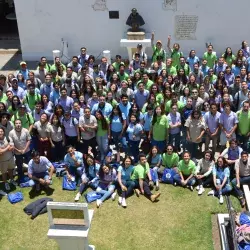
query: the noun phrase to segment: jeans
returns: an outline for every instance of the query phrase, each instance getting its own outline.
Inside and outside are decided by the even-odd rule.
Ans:
[[[101,160],[103,161],[105,157],[107,152],[108,152],[108,135],[106,134],[107,135],[100,136],[96,136],[96,139],[98,146],[99,149],[101,154]]]
[[[117,132],[111,131],[112,138],[114,143],[116,147],[117,150],[119,148],[118,144],[121,143],[123,147],[124,150],[126,150],[127,146],[126,148],[127,144],[126,146],[127,143],[126,142],[126,138],[122,136],[120,139],[119,137],[121,133],[122,132]]]
[[[149,198],[150,198],[151,194],[152,195],[149,185],[148,180],[143,180],[143,185],[144,195]],[[136,188],[140,189],[139,180],[135,180],[135,188]]]
[[[65,149],[62,144],[64,142],[62,141],[57,142],[53,141],[54,146],[55,145],[54,149],[52,146],[51,150],[52,156],[52,161],[56,162],[57,161],[63,160],[65,153]]]
[[[179,149],[180,147],[180,133],[176,133],[178,134],[169,134],[169,144],[173,145],[176,149]]]
[[[196,158],[197,153],[198,149],[198,145],[200,144],[196,143],[193,143],[195,142],[188,141],[187,144],[187,148],[191,155],[191,158]]]
[[[19,183],[23,177],[23,165],[24,161],[26,163],[28,163],[31,158],[31,154],[30,151],[26,152],[25,154],[19,155],[15,155],[17,168],[18,173],[18,177]]]
[[[84,183],[81,183],[79,189],[79,193],[81,194],[89,187],[94,190],[96,190],[97,186],[98,188],[99,180],[92,182],[89,183],[90,180],[87,178],[86,181],[88,182]]]
[[[49,179],[49,175],[48,172],[44,172],[40,173],[33,173],[32,176],[36,176],[35,177],[44,179],[45,181]],[[29,186],[34,186],[35,184],[39,184],[39,181],[31,179],[29,182]],[[52,183],[52,181],[50,181],[50,186]]]
[[[82,147],[82,153],[86,155],[87,153],[88,155],[88,148],[91,147],[93,155],[94,155],[94,158],[96,158],[97,154],[96,145],[97,147],[96,137],[94,137],[88,140],[83,140]]]
[[[122,180],[122,184],[127,187],[127,191],[122,191],[121,187],[120,186],[118,182],[117,185],[117,189],[118,195],[124,198],[126,198],[132,195],[133,193],[133,191],[135,187],[135,182],[131,180]]]
[[[128,143],[130,147],[129,146],[130,154],[131,155],[134,157],[134,162],[137,163],[138,161],[139,152],[139,148],[140,140],[139,141],[135,141],[129,140]]]
[[[159,180],[158,173],[158,169],[160,168],[152,166],[151,167],[151,168],[154,173],[155,177],[155,181],[158,181]]]
[[[107,198],[111,196],[115,189],[115,185],[110,184],[106,189],[102,189],[102,187],[98,186],[96,190],[96,193],[102,194],[103,195],[100,199],[102,202],[106,200]]]
[[[181,178],[179,174],[175,174],[177,175],[173,175],[175,176],[173,177],[175,182],[180,185],[182,185],[181,182]],[[191,186],[193,186],[194,185],[196,181],[195,177],[193,177],[190,179],[189,180],[186,185]],[[184,180],[185,180],[190,176],[187,176],[183,175]]]
[[[157,141],[153,139],[152,138],[151,145],[153,146],[157,146],[159,150],[161,153],[165,151],[166,145],[166,140],[162,141]]]
[[[236,178],[234,178],[231,183],[232,183],[232,185],[236,193],[238,198],[242,198],[243,196],[243,191],[239,188],[235,185],[237,185],[237,181]],[[240,184],[240,185],[249,184],[250,184],[250,176],[244,176],[239,178]]]

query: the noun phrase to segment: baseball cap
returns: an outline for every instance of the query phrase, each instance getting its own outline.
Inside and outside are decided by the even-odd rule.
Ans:
[[[20,62],[20,65],[26,65],[28,64],[24,61]]]
[[[26,110],[26,106],[23,104],[21,104],[21,106],[20,104],[18,108],[25,108]]]
[[[162,43],[162,41],[161,40],[157,40],[156,44],[157,43],[163,44]]]
[[[18,80],[17,78],[13,78],[11,81],[11,82],[15,81],[19,81]]]
[[[137,48],[142,48],[142,44],[140,42],[137,46]]]

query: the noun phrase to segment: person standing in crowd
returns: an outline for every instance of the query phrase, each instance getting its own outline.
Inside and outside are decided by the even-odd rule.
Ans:
[[[42,186],[47,189],[50,184],[51,186],[52,182],[52,178],[54,170],[54,166],[52,164],[46,157],[42,156],[40,156],[38,151],[33,151],[31,154],[32,159],[29,161],[28,166],[28,175],[31,180],[29,182],[29,186],[35,186],[37,192],[39,192]]]
[[[160,193],[152,194],[150,187],[153,187],[153,183],[151,174],[150,173],[150,168],[145,154],[140,154],[139,157],[139,164],[135,166],[131,179],[135,182],[135,186],[136,190],[135,191],[137,196],[139,196],[141,194],[148,198],[149,199],[153,202],[157,201],[159,197],[161,194]]]
[[[8,139],[9,133],[14,127],[12,122],[10,120],[11,116],[10,113],[6,112],[2,112],[1,114],[0,112],[0,128],[2,128],[4,130],[6,138]]]

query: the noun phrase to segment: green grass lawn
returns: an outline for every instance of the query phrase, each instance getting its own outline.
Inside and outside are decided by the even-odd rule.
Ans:
[[[107,250],[135,250],[140,249],[193,250],[197,249],[202,250],[213,250],[211,214],[227,212],[226,203],[220,205],[217,199],[206,195],[207,192],[199,198],[196,191],[192,192],[190,190],[162,184],[160,190],[162,194],[158,203],[152,203],[143,196],[139,198],[133,196],[127,200],[128,207],[125,209],[118,206],[116,201],[107,200],[98,210],[94,203],[88,206],[94,210],[94,215],[91,227],[89,243],[96,246],[96,249]],[[47,214],[39,216],[33,221],[23,212],[23,208],[29,203],[37,199],[37,197],[31,199],[29,195],[30,188],[21,189],[25,196],[24,201],[14,205],[10,204],[6,197],[2,198],[0,202],[0,249],[5,249],[17,250],[19,249],[30,250],[39,249],[44,250],[59,249],[56,241],[47,239],[48,223],[48,218]],[[70,202],[74,201],[75,191],[62,191],[61,186],[61,180],[54,177],[52,187],[56,190],[50,197],[57,201],[66,201]],[[233,207],[240,211],[238,201],[232,196]],[[43,191],[39,198],[45,196]],[[0,189],[4,189],[1,184]],[[85,199],[80,200],[85,202]]]

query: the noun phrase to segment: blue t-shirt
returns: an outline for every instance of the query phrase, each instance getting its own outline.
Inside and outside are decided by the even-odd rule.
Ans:
[[[221,184],[226,176],[227,178],[226,184],[229,184],[230,180],[229,179],[230,175],[230,171],[228,167],[224,168],[217,167],[217,166],[216,164],[213,168],[213,175],[216,175],[216,179],[220,179],[221,182]]]
[[[146,131],[150,131],[150,129],[152,125],[153,114],[152,116],[148,116],[150,115],[147,113],[145,113],[144,116],[143,121],[144,119],[144,130]]]
[[[149,162],[150,167],[151,166],[155,166],[158,162],[162,160],[161,154],[157,154],[156,156],[152,157],[151,162]]]
[[[114,116],[110,122],[111,124],[111,131],[116,132],[121,132],[123,127],[123,124],[120,119],[119,116]],[[124,114],[122,112],[122,116],[123,120],[126,120],[126,118]]]
[[[120,166],[119,166],[117,171],[120,172],[121,172],[121,179],[126,181],[131,180],[131,176],[134,170],[134,166],[130,165],[132,166],[130,166],[127,168]]]
[[[97,164],[88,167],[88,176],[91,178],[89,179],[94,179],[99,171],[100,167],[100,164],[96,163]]]
[[[127,132],[128,134],[129,140],[134,141],[140,141],[141,137],[141,131],[143,130],[142,125],[138,123],[136,124],[134,124],[130,123],[127,128]],[[135,135],[135,138],[133,138],[133,135]]]

